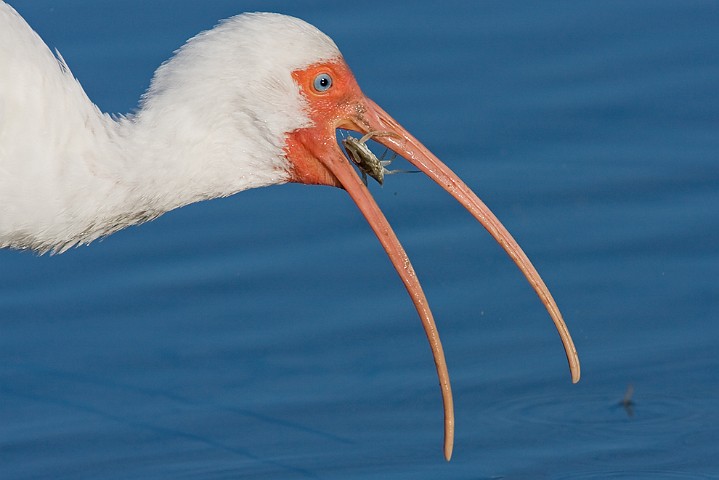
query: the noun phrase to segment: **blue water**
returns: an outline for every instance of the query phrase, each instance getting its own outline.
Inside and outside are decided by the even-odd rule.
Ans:
[[[6,479],[232,478],[291,479],[494,479],[719,478],[719,321],[719,4],[706,1],[418,2],[221,1],[11,0],[52,47],[59,49],[93,100],[110,113],[132,111],[156,67],[187,38],[240,11],[271,10],[301,16],[335,38],[365,91],[457,172],[495,211],[533,259],[563,309],[582,359],[583,379],[572,386],[559,340],[544,309],[517,270],[479,225],[441,189],[419,175],[395,175],[372,191],[409,252],[438,320],[454,385],[458,436],[452,463],[443,461],[441,402],[430,353],[411,302],[370,229],[344,191],[293,185],[258,190],[184,208],[96,243],[55,257],[0,251],[0,478]],[[631,384],[632,406],[619,405]]]

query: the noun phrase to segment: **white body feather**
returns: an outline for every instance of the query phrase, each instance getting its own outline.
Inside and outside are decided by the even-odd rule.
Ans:
[[[0,0],[0,247],[60,251],[155,217],[167,211],[203,199],[230,195],[245,189],[287,182],[289,177],[284,145],[286,134],[309,123],[305,102],[291,76],[292,71],[320,61],[341,57],[336,45],[325,34],[299,19],[273,14],[244,14],[226,20],[213,29],[195,36],[157,71],[136,115],[115,119],[103,113],[90,101],[63,61],[56,58],[41,39],[11,7]]]

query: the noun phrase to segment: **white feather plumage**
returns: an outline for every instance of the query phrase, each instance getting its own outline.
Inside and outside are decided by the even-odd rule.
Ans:
[[[55,57],[41,39],[11,7],[0,0],[0,247],[18,248],[60,252],[155,217],[167,211],[203,199],[230,195],[245,189],[288,182],[288,163],[283,151],[286,133],[308,125],[305,102],[291,76],[292,71],[318,62],[341,57],[338,48],[325,34],[301,20],[276,14],[243,14],[229,19],[189,40],[173,57],[158,69],[137,113],[117,120],[102,112],[89,100],[62,60]]]

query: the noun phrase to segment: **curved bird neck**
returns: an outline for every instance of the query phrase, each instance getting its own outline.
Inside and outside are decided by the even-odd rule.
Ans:
[[[287,182],[289,178],[280,135],[263,132],[251,121],[241,121],[253,116],[239,106],[229,121],[225,112],[218,112],[212,103],[200,98],[189,101],[174,89],[151,91],[136,114],[115,119],[99,111],[64,65],[60,70],[52,55],[46,62],[50,67],[42,97],[45,104],[37,107],[37,115],[15,115],[17,122],[0,126],[0,239],[0,247],[60,252],[79,244],[85,244],[123,228],[150,220],[168,211],[197,201],[230,195],[246,189]],[[17,105],[17,111],[28,110],[28,104]]]

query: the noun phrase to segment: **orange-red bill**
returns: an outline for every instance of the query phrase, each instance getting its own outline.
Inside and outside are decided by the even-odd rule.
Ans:
[[[304,183],[340,186],[347,191],[365,217],[384,248],[403,282],[418,312],[432,351],[441,389],[444,408],[444,454],[447,461],[451,458],[454,439],[454,418],[452,393],[447,366],[437,328],[422,288],[405,251],[376,203],[349,160],[345,157],[336,141],[334,128],[342,128],[362,133],[383,132],[373,138],[414,165],[451,194],[484,226],[518,266],[543,302],[554,322],[564,346],[574,383],[580,379],[580,367],[576,349],[560,312],[551,294],[534,267],[512,236],[482,201],[445,165],[376,104],[362,95],[349,70],[343,62],[316,65],[292,74],[310,101],[313,126],[293,131],[288,135],[286,151],[293,164],[292,181]],[[318,72],[331,72],[337,87],[328,94],[318,94],[306,86]]]
[[[475,217],[502,247],[523,273],[549,313],[554,323],[564,347],[573,382],[578,382],[580,378],[580,365],[577,352],[570,334],[559,309],[548,288],[525,253],[507,230],[491,211],[466,185],[462,180],[382,109],[369,99],[365,99],[365,107],[362,114],[348,127],[363,134],[372,131],[391,133],[391,135],[378,135],[373,138],[410,162],[447,191]],[[357,204],[379,238],[408,290],[418,311],[433,352],[443,396],[445,415],[445,457],[449,460],[452,450],[454,426],[451,389],[442,347],[434,321],[423,292],[407,256],[375,202],[347,161],[342,167],[327,165]]]

